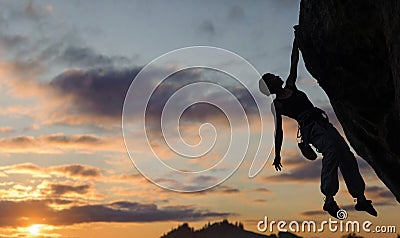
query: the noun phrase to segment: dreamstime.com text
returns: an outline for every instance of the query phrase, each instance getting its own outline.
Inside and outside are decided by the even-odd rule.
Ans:
[[[318,222],[310,220],[302,221],[282,221],[284,220],[277,221],[273,220],[269,221],[267,216],[265,216],[264,219],[259,221],[257,225],[258,231],[263,232],[272,232],[276,231],[281,232],[311,233],[321,233],[325,231],[335,232],[358,233],[361,231],[368,233],[396,233],[396,226],[392,225],[386,225],[374,226],[372,222],[367,220],[362,222],[356,221],[346,220],[348,221],[340,220],[336,220],[331,218],[327,221],[325,220]]]

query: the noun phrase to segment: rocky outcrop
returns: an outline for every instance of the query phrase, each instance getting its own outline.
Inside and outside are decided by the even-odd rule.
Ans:
[[[393,193],[400,203],[400,0],[386,0],[382,1],[370,0],[301,0],[298,37],[300,47],[307,69],[326,92],[349,141],[358,154],[370,164],[378,176]]]

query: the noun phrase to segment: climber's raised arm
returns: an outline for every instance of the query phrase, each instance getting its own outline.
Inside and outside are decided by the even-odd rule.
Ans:
[[[296,37],[296,33],[295,36],[293,43],[291,56],[291,60],[290,73],[286,81],[286,86],[290,86],[295,87],[295,83],[297,78],[297,70],[299,59],[299,50],[297,41]]]

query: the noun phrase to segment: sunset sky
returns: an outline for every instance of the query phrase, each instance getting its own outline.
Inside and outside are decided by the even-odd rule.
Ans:
[[[207,223],[226,219],[242,222],[246,230],[257,231],[257,222],[266,216],[273,220],[327,220],[330,216],[322,211],[323,197],[319,189],[321,158],[313,162],[306,161],[299,153],[296,143],[297,124],[289,119],[284,119],[283,172],[276,172],[269,161],[261,172],[254,178],[247,178],[252,159],[246,158],[236,173],[220,185],[206,191],[194,193],[182,193],[165,190],[144,178],[130,160],[150,161],[153,152],[140,146],[142,142],[132,137],[132,143],[138,145],[128,156],[122,133],[121,122],[124,98],[133,79],[144,66],[154,59],[170,51],[189,46],[210,46],[222,48],[236,53],[253,65],[259,73],[272,72],[285,78],[288,74],[293,31],[292,27],[298,20],[299,2],[295,0],[206,1],[11,1],[0,0],[0,227],[0,237],[130,237],[157,238],[185,221],[197,228]],[[183,170],[205,168],[218,162],[227,147],[229,123],[219,110],[201,105],[188,110],[182,117],[182,135],[189,144],[199,142],[198,127],[208,121],[214,124],[219,136],[213,151],[200,159],[181,164],[173,152],[160,142],[156,124],[162,105],[170,94],[182,85],[200,81],[217,81],[234,91],[252,118],[254,106],[243,91],[226,74],[205,69],[188,69],[171,76],[152,98],[153,107],[149,107],[151,130],[149,134],[155,151],[170,165]],[[372,199],[379,214],[377,218],[353,210],[353,201],[341,179],[337,202],[348,211],[350,220],[371,221],[375,225],[395,225],[400,229],[398,216],[400,208],[394,197],[379,179],[367,163],[359,159],[359,167],[367,185],[366,196]],[[305,91],[315,105],[327,111],[331,120],[343,134],[326,96],[317,83],[307,72],[301,60],[297,87]],[[304,237],[340,237],[343,233],[308,234],[300,233]],[[214,177],[198,176],[191,182],[199,184],[213,182]],[[368,237],[395,237],[394,234],[368,234]],[[249,78],[245,81],[251,85],[258,85],[258,78]],[[244,126],[231,129],[239,136]],[[210,98],[219,98],[213,91],[206,91]],[[253,142],[249,147],[250,153],[255,151]],[[267,124],[273,121],[272,116],[268,114]],[[265,103],[264,109],[269,110],[271,105]],[[252,130],[257,129],[259,125],[251,125]],[[141,132],[140,126],[133,134]],[[233,151],[240,153],[240,146]]]

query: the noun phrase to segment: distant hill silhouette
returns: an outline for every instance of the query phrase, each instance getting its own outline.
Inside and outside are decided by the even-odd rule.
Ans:
[[[275,234],[267,236],[268,235],[263,235],[249,231],[244,230],[243,224],[239,223],[234,224],[230,223],[226,219],[221,222],[205,225],[202,229],[196,230],[188,225],[188,223],[185,223],[169,232],[160,238],[302,238],[296,235],[286,232],[280,232],[277,237]]]

